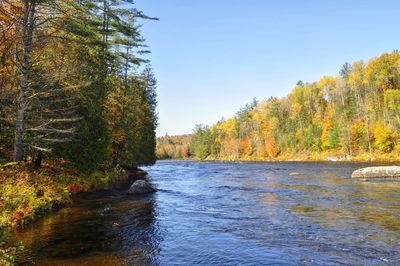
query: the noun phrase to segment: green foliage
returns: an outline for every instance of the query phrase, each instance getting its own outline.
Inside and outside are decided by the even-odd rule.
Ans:
[[[60,146],[55,150],[54,154],[56,158],[63,158],[72,163],[72,166],[85,173],[89,173],[98,169],[100,165],[108,159],[107,147],[109,142],[109,138],[107,128],[104,119],[101,115],[100,110],[97,111],[94,109],[84,107],[80,110],[80,114],[85,118],[77,124],[77,130],[79,132],[79,138],[76,142],[72,142],[66,145]]]
[[[44,159],[56,161],[65,160],[72,166],[87,174],[100,168],[105,167],[149,165],[155,163],[155,131],[157,124],[156,103],[156,80],[149,66],[142,66],[147,60],[140,57],[146,53],[144,40],[140,33],[139,19],[154,19],[135,9],[133,1],[90,0],[84,1],[18,1],[10,2],[11,11],[0,12],[3,20],[10,19],[6,33],[11,35],[0,46],[0,57],[11,64],[4,70],[0,64],[0,80],[2,89],[0,93],[0,160],[9,160],[12,156],[14,141],[16,106],[27,106],[20,110],[24,115],[23,126],[24,158],[42,158],[37,154],[44,153]],[[18,90],[21,76],[17,69],[22,63],[23,55],[10,52],[9,47],[13,47],[13,51],[23,50],[21,35],[8,30],[18,28],[23,20],[24,12],[35,12],[34,9],[23,9],[24,5],[35,5],[40,12],[32,13],[32,50],[28,51],[31,58],[28,79],[29,85],[22,97]],[[8,9],[8,4],[0,7]],[[0,32],[4,25],[0,24]]]
[[[191,150],[193,151],[193,155],[197,158],[201,159],[202,160],[207,158],[210,154],[210,145],[209,141],[210,133],[209,128],[202,125],[197,125],[195,129],[193,138],[191,144]]]
[[[98,187],[106,187],[121,179],[121,166],[149,165],[155,163],[155,130],[157,125],[156,102],[156,81],[146,59],[141,57],[147,52],[140,30],[140,19],[153,19],[135,8],[133,1],[95,0],[82,0],[27,1],[15,0],[0,4],[0,89],[0,164],[6,163],[13,158],[17,161],[26,161],[36,169],[29,169],[19,164],[0,166],[0,224],[8,227],[21,225],[43,215],[54,207],[68,203],[72,194]],[[4,244],[6,240],[0,231],[0,264],[13,264],[15,249]],[[104,170],[115,170],[107,175]],[[61,164],[62,168],[48,166]]]
[[[156,82],[150,68],[146,68],[144,72],[137,78],[131,78],[124,84],[120,85],[117,79],[113,84],[113,90],[110,90],[107,96],[107,102],[105,106],[106,111],[105,115],[111,139],[110,148],[114,165],[132,166],[149,165],[154,164],[156,159],[155,154],[156,143],[155,134],[155,130],[157,125],[156,106]]]
[[[3,230],[0,226],[0,265],[6,266],[10,266],[15,265],[16,255],[17,251],[22,251],[24,248],[22,242],[15,246],[7,246],[6,237],[5,239]]]
[[[335,149],[339,147],[340,145],[340,130],[338,126],[336,124],[329,132],[328,138],[329,140],[329,148],[331,149]]]

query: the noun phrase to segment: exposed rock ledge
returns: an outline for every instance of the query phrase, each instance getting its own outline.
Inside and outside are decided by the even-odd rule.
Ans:
[[[129,194],[136,195],[154,193],[152,192],[156,192],[156,189],[148,182],[144,180],[136,180],[131,187],[127,192]]]
[[[380,179],[378,178],[385,179],[393,179],[400,180],[400,167],[398,166],[386,166],[382,167],[370,167],[357,170],[353,172],[352,177],[352,178],[369,179]]]

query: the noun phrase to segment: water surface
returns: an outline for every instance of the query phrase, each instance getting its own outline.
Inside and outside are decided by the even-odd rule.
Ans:
[[[350,178],[352,171],[367,164],[341,163],[223,163],[172,161],[160,161],[154,167],[145,168],[149,173],[148,179],[160,190],[155,194],[141,197],[129,196],[120,190],[81,194],[73,205],[30,226],[17,236],[27,244],[19,259],[20,264],[54,265],[261,265],[400,265],[400,182],[362,182]]]

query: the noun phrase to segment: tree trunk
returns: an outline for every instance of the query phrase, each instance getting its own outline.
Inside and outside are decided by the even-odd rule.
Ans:
[[[30,66],[31,52],[33,39],[33,35],[35,19],[35,13],[36,3],[34,2],[29,3],[28,1],[24,1],[24,12],[22,29],[23,45],[23,59],[22,64],[20,84],[20,88],[17,111],[16,128],[15,132],[14,155],[14,162],[18,162],[22,160],[23,154],[23,148],[24,144],[23,141],[24,121],[26,105],[26,95],[28,87],[28,83],[30,71]]]
[[[42,159],[43,161],[43,152],[40,150],[38,150],[34,159],[33,164],[33,168],[35,168],[36,169],[41,167]]]
[[[365,116],[364,114],[366,126],[366,131],[368,143],[369,157],[370,160],[372,156],[372,150],[371,137],[369,127],[370,125],[367,111],[365,111]]]
[[[128,84],[128,78],[129,62],[129,51],[130,49],[128,45],[126,48],[126,54],[125,69],[124,78],[125,86],[129,85]]]
[[[103,33],[102,40],[103,38],[103,54],[105,55],[108,48],[108,33],[109,27],[108,22],[109,24],[108,11],[109,11],[108,0],[103,0],[103,19],[102,23],[103,23],[102,27]]]
[[[348,126],[347,135],[348,138],[349,152],[350,157],[354,156],[353,155],[352,138],[351,140],[351,128],[352,127]]]

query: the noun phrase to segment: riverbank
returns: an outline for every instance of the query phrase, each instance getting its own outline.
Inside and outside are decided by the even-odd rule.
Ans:
[[[339,265],[400,265],[400,251],[398,243],[400,238],[399,195],[400,182],[362,182],[349,178],[352,172],[368,165],[364,163],[234,163],[179,161],[159,161],[156,165],[145,169],[149,174],[149,180],[160,190],[154,195],[135,197],[129,196],[123,191],[100,191],[93,193],[83,193],[74,199],[74,204],[31,225],[16,235],[16,241],[22,240],[25,244],[24,252],[18,252],[18,262],[22,265],[221,265],[227,264],[248,265]],[[293,177],[289,173],[299,173]]]
[[[81,174],[65,166],[46,163],[39,169],[33,169],[29,163],[9,163],[0,166],[0,265],[13,265],[15,250],[22,247],[11,247],[7,245],[7,241],[12,234],[13,230],[20,228],[29,223],[38,219],[71,203],[75,194],[100,189],[105,189],[117,186],[123,183],[128,183],[132,176],[132,173],[126,171],[121,168],[117,168],[112,171],[106,172],[96,172],[92,174]]]
[[[167,161],[171,160],[184,161],[192,161],[215,162],[238,162],[236,163],[245,162],[256,162],[254,163],[261,162],[259,163],[266,162],[307,162],[314,163],[335,162],[339,162],[346,163],[344,162],[355,163],[379,163],[383,164],[394,163],[400,163],[400,159],[389,158],[389,159],[382,158],[368,159],[357,157],[349,159],[340,158],[334,157],[324,159],[312,158],[304,158],[300,159],[296,158],[290,158],[286,159],[282,158],[269,159],[251,158],[230,159],[212,158],[201,159],[197,158],[175,158],[159,159],[159,161]]]
[[[381,153],[375,153],[371,155],[363,153],[351,156],[340,153],[317,153],[306,152],[302,153],[291,153],[280,155],[274,158],[261,158],[254,156],[247,156],[238,158],[230,157],[222,158],[210,156],[204,159],[194,157],[182,158],[174,158],[180,160],[190,160],[207,161],[230,162],[348,162],[361,163],[366,162],[383,163],[387,163],[400,162],[400,152],[396,153],[394,152],[389,154]]]

